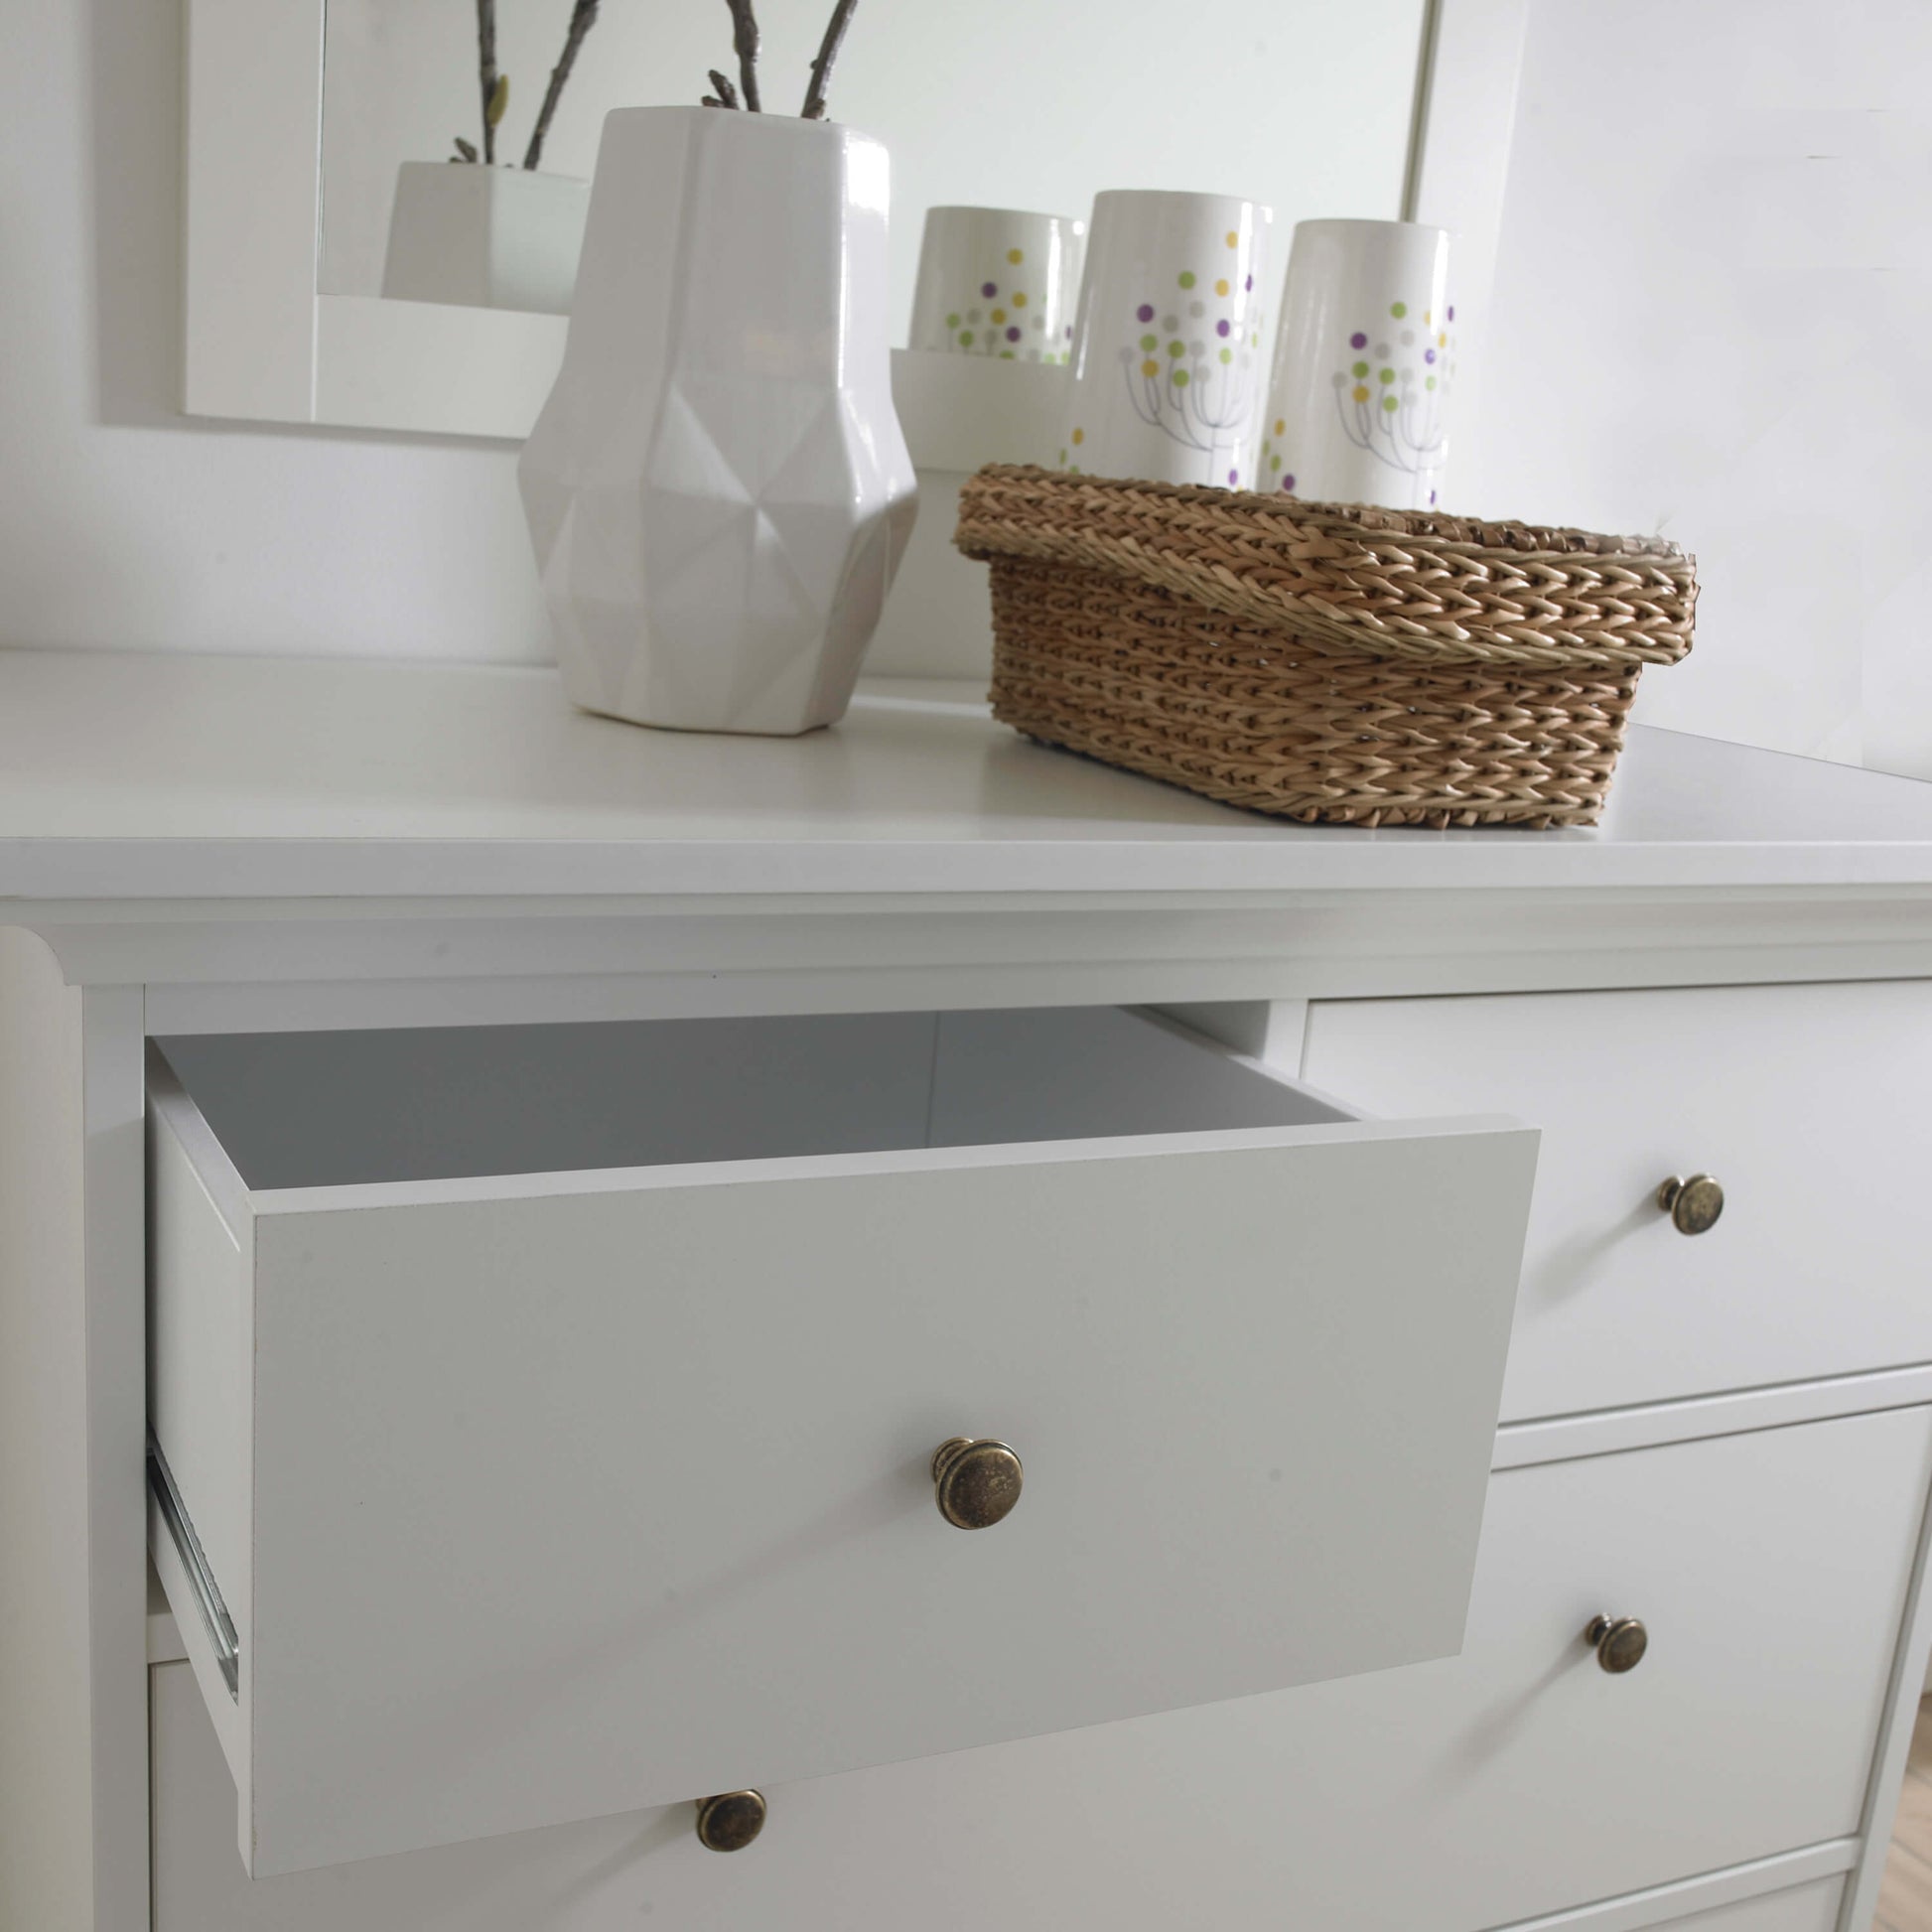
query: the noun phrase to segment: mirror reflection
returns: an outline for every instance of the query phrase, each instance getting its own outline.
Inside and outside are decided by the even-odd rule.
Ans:
[[[1278,228],[1312,215],[1392,216],[1400,196],[1424,0],[982,0],[889,6],[861,0],[830,79],[827,115],[884,140],[894,162],[894,296],[898,341],[905,341],[924,212],[931,205],[1009,207],[1083,219],[1097,191],[1112,188],[1184,188],[1245,196],[1274,206]],[[603,119],[616,106],[697,102],[738,72],[729,0],[328,0],[325,42],[322,293],[564,314],[567,310]],[[760,0],[760,81],[765,111],[800,112],[833,0]]]

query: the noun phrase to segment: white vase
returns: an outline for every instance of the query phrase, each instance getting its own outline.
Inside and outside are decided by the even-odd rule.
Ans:
[[[521,457],[518,475],[567,694],[579,707],[639,723],[680,729],[792,735],[842,717],[915,515],[915,477],[893,405],[888,329],[888,154],[875,140],[828,123],[718,109],[655,107],[614,111],[605,122],[564,364]]]
[[[1237,198],[1166,191],[1106,191],[1095,199],[1073,341],[1058,466],[1087,475],[1221,486],[1250,483],[1262,379],[1261,346],[1272,209]]]
[[[1086,222],[1066,216],[980,207],[934,207],[926,210],[908,342],[911,350],[1056,365],[1067,360],[1085,251]]]
[[[1455,363],[1458,325],[1448,292],[1449,234],[1439,228],[1398,221],[1321,218],[1297,224],[1287,275],[1255,487],[1311,499],[1420,510],[1437,507],[1448,451],[1448,405]]]
[[[569,314],[589,204],[590,184],[580,179],[519,169],[463,163],[403,163],[398,171],[381,291],[384,298],[561,314]]]

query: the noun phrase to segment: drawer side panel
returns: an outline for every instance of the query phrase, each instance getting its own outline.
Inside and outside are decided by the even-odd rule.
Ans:
[[[253,1351],[252,1224],[244,1215],[237,1230],[216,1206],[169,1117],[152,1106],[149,1113],[149,1422],[236,1630],[245,1689],[252,1647],[253,1611],[252,1486]],[[183,1639],[210,1686],[220,1682],[187,1571],[169,1544],[160,1513],[151,1506],[151,1547]],[[247,1788],[245,1725],[233,1702],[210,1697],[214,1720],[237,1780]]]

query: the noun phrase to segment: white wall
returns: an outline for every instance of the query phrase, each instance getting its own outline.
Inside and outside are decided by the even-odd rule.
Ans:
[[[1532,9],[1483,371],[1483,419],[1457,451],[1450,497],[1458,506],[1610,530],[1663,531],[1698,552],[1703,589],[1695,653],[1681,668],[1646,673],[1636,715],[1647,722],[1932,776],[1932,8],[1922,0],[1537,0]]]
[[[189,427],[174,414],[179,362],[180,8],[176,0],[9,0],[0,69],[0,644],[408,653],[527,660],[545,654],[536,593],[508,456],[504,449]]]
[[[187,424],[175,414],[179,361],[180,0],[8,0],[0,84],[0,645],[290,651],[532,661],[548,656],[508,448],[331,432],[284,433]],[[1219,190],[1228,160],[1274,151],[1285,220],[1334,202],[1364,212],[1395,211],[1420,0],[1263,0],[1244,34],[1201,35],[1202,12],[1178,15],[1149,0],[1138,42],[1099,0],[1000,0],[1003,35],[985,5],[863,9],[848,52],[845,102],[856,120],[871,99],[879,132],[897,149],[900,207],[945,199],[1027,202],[1042,170],[1074,168],[1129,184],[1169,178],[1175,154],[1191,156],[1190,179]],[[797,79],[825,13],[816,0],[771,0],[772,62]],[[1193,77],[1151,133],[1123,115],[1106,82],[1117,73]],[[909,153],[944,99],[984,102],[982,146],[943,141]],[[1053,78],[1064,112],[1042,119],[1035,99],[1002,78],[1009,63]],[[518,134],[533,104],[531,76],[519,72]],[[630,11],[681,21],[699,1]],[[909,289],[911,238],[902,235],[900,281]],[[703,0],[702,19],[727,19],[722,0]],[[1249,17],[1230,0],[1217,0],[1224,22]],[[561,28],[562,0],[543,0]]]

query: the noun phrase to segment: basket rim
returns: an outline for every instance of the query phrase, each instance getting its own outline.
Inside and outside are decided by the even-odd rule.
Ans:
[[[1626,558],[1695,564],[1694,556],[1673,540],[1657,535],[1597,533],[1575,526],[1534,524],[1515,518],[1479,518],[1436,510],[1401,510],[1378,505],[1304,498],[1277,492],[1057,471],[1035,465],[988,464],[974,473],[974,480],[1026,482],[1050,493],[1153,497],[1222,512],[1238,505],[1240,513],[1330,533],[1408,537],[1438,548],[1524,559]],[[1522,543],[1522,537],[1570,541]]]
[[[984,561],[1066,565],[1152,587],[1261,627],[1318,637],[1336,647],[1398,657],[1583,668],[1675,663],[1689,652],[1697,590],[1695,557],[1663,536],[1618,537],[1567,527],[1311,501],[1255,491],[1049,471],[1036,466],[990,465],[969,477],[961,492],[955,543],[965,555]]]

